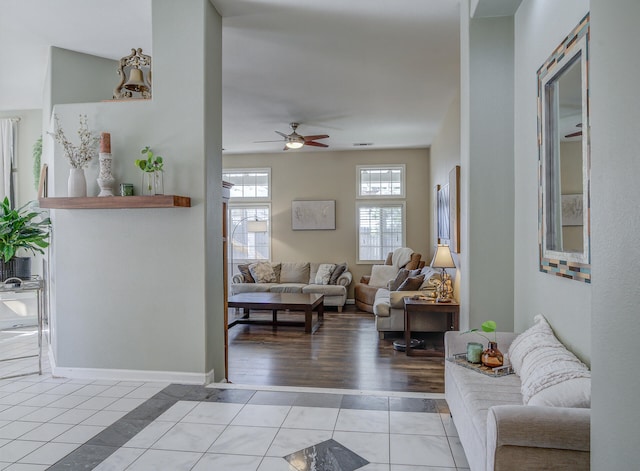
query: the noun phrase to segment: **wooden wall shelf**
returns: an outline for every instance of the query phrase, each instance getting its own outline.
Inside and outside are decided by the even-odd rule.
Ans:
[[[191,207],[191,197],[172,195],[156,195],[154,196],[112,196],[104,197],[53,197],[39,198],[39,204],[41,208],[52,209],[121,209],[154,208]]]

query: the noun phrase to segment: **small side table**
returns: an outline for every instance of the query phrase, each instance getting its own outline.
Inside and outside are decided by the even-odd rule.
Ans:
[[[38,353],[31,355],[23,355],[15,357],[0,359],[0,362],[24,359],[38,357],[38,370],[1,377],[0,379],[5,379],[19,377],[34,374],[42,375],[42,345],[43,321],[45,305],[43,292],[45,287],[43,278],[35,276],[30,279],[24,280],[17,278],[10,278],[0,283],[0,300],[3,300],[5,294],[32,292],[36,293],[37,301],[37,331]]]
[[[410,321],[412,315],[420,315],[447,314],[447,326],[449,330],[459,330],[459,304],[455,302],[445,303],[436,303],[435,301],[418,299],[413,299],[408,297],[404,299],[404,312],[405,328],[404,333],[405,341],[405,345],[410,345],[411,333]],[[407,356],[419,356],[444,357],[444,352],[433,350],[425,350],[406,348],[405,352]]]

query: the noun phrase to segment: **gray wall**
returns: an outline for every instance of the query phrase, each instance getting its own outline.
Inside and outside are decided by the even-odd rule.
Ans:
[[[636,104],[640,63],[637,23],[640,16],[640,2],[629,0],[615,2],[615,7],[608,0],[591,0],[592,39],[591,60],[592,225],[593,293],[591,306],[592,364],[592,429],[591,434],[592,470],[610,469],[614,470],[637,469],[640,458],[638,443],[640,416],[637,397],[640,383],[634,352],[640,338],[638,298],[640,275],[639,218],[640,135],[638,128],[640,121],[640,110]],[[586,322],[582,322],[575,327],[581,330]]]
[[[522,331],[531,325],[536,314],[543,314],[549,321],[560,339],[584,361],[589,362],[590,353],[591,285],[550,275],[539,271],[538,246],[538,157],[537,134],[537,70],[560,43],[573,29],[589,10],[589,0],[566,2],[544,2],[524,0],[515,16],[515,155],[515,231],[514,306],[516,331]],[[598,278],[594,275],[594,284]]]
[[[206,326],[215,325],[219,332],[223,327],[221,224],[222,203],[220,190],[212,190],[207,201],[206,182],[220,187],[221,152],[219,132],[221,122],[219,65],[221,37],[220,18],[208,0],[191,0],[178,3],[170,0],[153,0],[152,9],[154,52],[154,88],[152,101],[56,105],[55,110],[68,134],[77,128],[78,113],[87,114],[92,130],[111,132],[115,182],[131,181],[139,188],[141,174],[133,164],[143,146],[150,145],[165,158],[165,193],[192,197],[192,208],[120,210],[52,210],[55,237],[52,252],[52,297],[56,364],[62,373],[74,376],[83,368],[93,370],[94,375],[116,370],[132,370],[141,375],[157,372],[162,377],[201,382],[212,367],[220,380],[223,354],[222,337]],[[53,165],[59,169],[52,183],[52,194],[64,197],[69,166],[57,145]],[[89,195],[97,195],[97,165],[96,161],[86,171]],[[175,63],[181,63],[187,49],[190,53],[190,74],[185,75]]]
[[[475,328],[488,319],[496,320],[499,330],[508,331],[513,330],[513,258],[514,248],[513,233],[514,195],[513,172],[513,66],[513,17],[485,18],[468,18],[469,0],[462,0],[461,5],[461,136],[461,240],[462,248],[460,257],[461,285],[461,326]]]

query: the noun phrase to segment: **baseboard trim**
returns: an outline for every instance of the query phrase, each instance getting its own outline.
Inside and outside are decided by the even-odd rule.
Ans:
[[[72,379],[95,380],[130,381],[157,382],[203,385],[208,385],[214,381],[214,370],[207,373],[193,373],[169,371],[116,369],[90,368],[58,367],[55,363],[51,349],[49,349],[49,355],[52,375],[55,377],[62,377]]]
[[[355,299],[353,298],[348,298],[345,303],[345,304],[349,304],[351,305],[355,304]]]

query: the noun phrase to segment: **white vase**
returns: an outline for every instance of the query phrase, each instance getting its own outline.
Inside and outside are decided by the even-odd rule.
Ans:
[[[69,177],[68,182],[68,197],[87,197],[87,190],[85,173],[84,169],[80,168],[71,168]]]

